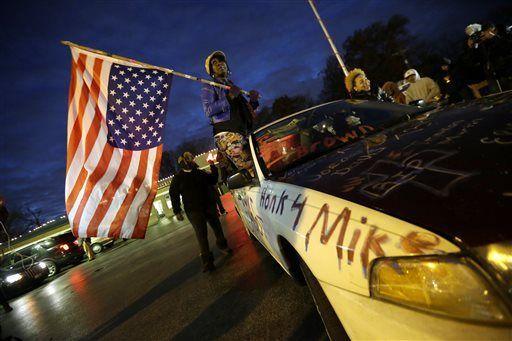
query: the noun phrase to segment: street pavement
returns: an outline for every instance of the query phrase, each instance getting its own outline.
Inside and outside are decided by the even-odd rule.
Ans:
[[[120,241],[93,260],[64,271],[38,288],[11,301],[12,313],[0,313],[3,338],[11,336],[26,340],[88,340],[93,339],[116,340],[208,340],[212,339],[233,340],[327,340],[322,323],[307,289],[296,284],[280,267],[259,243],[249,239],[234,209],[229,193],[222,198],[229,213],[221,218],[228,241],[235,252],[230,256],[224,256],[215,248],[213,233],[209,233],[217,270],[210,274],[202,273],[194,232],[187,220],[182,222],[165,218],[156,226],[150,227],[145,240]]]

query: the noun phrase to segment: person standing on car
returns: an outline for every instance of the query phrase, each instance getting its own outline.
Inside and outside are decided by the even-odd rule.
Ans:
[[[428,77],[420,77],[419,73],[414,69],[410,69],[405,72],[404,77],[409,84],[408,88],[405,92],[406,103],[409,104],[416,101],[422,100],[428,104],[437,101],[441,94],[439,87],[435,81]]]
[[[249,100],[242,94],[241,89],[234,84],[228,77],[229,73],[229,68],[227,64],[226,55],[221,51],[215,51],[206,58],[205,67],[208,74],[217,82],[229,86],[229,90],[222,89],[208,84],[203,84],[201,92],[201,98],[205,114],[209,119],[212,126],[215,143],[219,151],[225,154],[236,166],[239,170],[246,169],[252,173],[253,162],[251,156],[248,146],[246,136],[251,131],[256,109],[259,105],[258,101],[259,95],[257,91],[253,90],[250,91]]]
[[[215,199],[209,193],[211,186],[217,183],[218,175],[218,171],[213,161],[209,161],[211,174],[198,169],[197,165],[187,157],[182,156],[178,159],[178,163],[181,169],[172,179],[169,189],[169,194],[171,199],[173,210],[178,220],[183,220],[180,198],[182,198],[185,213],[194,229],[200,250],[200,255],[203,266],[203,272],[209,272],[215,269],[213,259],[213,255],[209,248],[207,229],[207,223],[210,225],[216,237],[216,243],[218,247],[223,253],[227,254],[231,253],[231,249],[229,248],[216,212],[216,206]]]
[[[0,220],[2,232],[2,236],[3,235],[5,234],[6,238],[9,238],[7,230],[7,226],[6,226],[9,215],[9,213],[5,205],[5,203],[4,198],[0,196]],[[13,308],[9,305],[8,300],[6,296],[3,291],[3,289],[0,284],[0,304],[2,305],[5,312],[9,312],[13,310]],[[3,255],[3,250],[2,252],[0,260],[1,261],[2,261]]]

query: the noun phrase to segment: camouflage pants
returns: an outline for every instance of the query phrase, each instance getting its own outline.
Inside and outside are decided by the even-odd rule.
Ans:
[[[252,173],[252,169],[253,163],[249,148],[246,140],[244,136],[238,133],[230,132],[223,132],[215,135],[214,137],[216,146],[220,152],[224,153],[224,155],[228,157],[239,170],[243,169],[247,169]]]

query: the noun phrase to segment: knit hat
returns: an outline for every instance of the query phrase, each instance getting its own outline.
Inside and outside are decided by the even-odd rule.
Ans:
[[[205,68],[208,75],[212,76],[213,71],[211,67],[211,62],[213,58],[215,58],[220,59],[227,63],[226,55],[221,51],[214,51],[206,58],[205,63]]]
[[[346,89],[350,92],[354,91],[353,90],[355,77],[362,76],[366,77],[365,73],[362,69],[356,68],[352,70],[351,70],[345,78],[345,83]]]
[[[410,69],[406,71],[404,75],[404,79],[408,79],[406,78],[412,75],[416,75],[416,78],[419,79],[420,77],[419,72],[418,74],[417,70],[413,69]]]

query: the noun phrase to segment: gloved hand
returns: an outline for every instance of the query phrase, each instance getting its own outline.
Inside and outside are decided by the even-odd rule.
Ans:
[[[260,96],[258,91],[254,90],[251,90],[249,93],[249,97],[251,102],[257,102]]]
[[[176,214],[176,217],[179,221],[183,221],[184,219],[183,215],[181,213],[177,213],[179,214]]]
[[[228,94],[232,100],[233,99],[236,98],[240,93],[241,89],[235,85],[232,85],[229,90]]]

